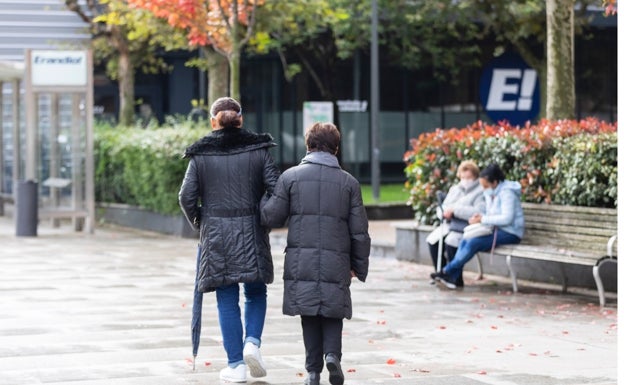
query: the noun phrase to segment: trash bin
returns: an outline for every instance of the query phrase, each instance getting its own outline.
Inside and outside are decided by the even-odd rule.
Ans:
[[[21,180],[17,182],[16,197],[16,236],[37,236],[38,214],[38,186],[37,182],[30,180]]]

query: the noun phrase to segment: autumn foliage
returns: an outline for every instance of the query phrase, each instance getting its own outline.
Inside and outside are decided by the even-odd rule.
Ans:
[[[227,28],[236,20],[242,25],[247,25],[254,6],[260,5],[263,1],[257,0],[237,0],[237,12],[235,16],[232,11],[234,9],[232,0],[128,0],[130,5],[150,10],[156,16],[167,20],[170,25],[186,31],[189,44],[192,47],[213,46],[217,49],[227,52],[231,51],[232,45],[232,38]]]
[[[435,216],[435,191],[448,191],[451,185],[457,182],[455,175],[459,162],[472,158],[482,169],[490,163],[498,163],[506,173],[508,180],[518,180],[522,184],[524,201],[603,207],[614,207],[617,202],[617,123],[607,123],[591,117],[580,121],[570,120],[551,121],[545,120],[519,128],[503,122],[493,125],[480,121],[464,128],[441,129],[422,134],[411,142],[412,149],[405,153],[406,188],[410,191],[409,204],[414,208],[417,221],[430,224]]]
[[[605,8],[605,14],[608,15],[615,15],[617,12],[617,0],[603,0],[603,5]]]

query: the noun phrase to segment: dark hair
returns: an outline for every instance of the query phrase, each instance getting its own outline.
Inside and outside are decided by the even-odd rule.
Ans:
[[[308,150],[312,152],[319,151],[327,152],[333,154],[337,154],[341,136],[339,131],[335,125],[328,122],[322,123],[315,123],[308,128],[305,133],[305,143]]]
[[[210,109],[210,114],[212,118],[216,119],[220,127],[227,128],[231,127],[238,128],[242,127],[242,108],[239,102],[232,98],[228,97],[223,97],[216,100],[212,105]]]
[[[505,180],[505,174],[497,164],[494,163],[489,165],[483,170],[481,172],[479,176],[482,178],[486,179],[489,183],[500,182]]]

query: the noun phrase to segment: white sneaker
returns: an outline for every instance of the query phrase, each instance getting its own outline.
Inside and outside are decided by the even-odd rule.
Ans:
[[[246,342],[244,347],[243,354],[244,361],[249,368],[252,377],[264,377],[267,373],[258,347],[254,344],[250,342]]]
[[[220,379],[226,381],[239,383],[246,382],[246,375],[247,369],[245,364],[239,364],[236,368],[232,368],[228,366],[220,371]]]

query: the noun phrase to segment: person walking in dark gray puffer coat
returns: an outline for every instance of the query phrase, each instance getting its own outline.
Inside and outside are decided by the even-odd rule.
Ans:
[[[344,375],[341,368],[343,318],[352,318],[352,304],[350,292],[351,278],[356,277],[364,283],[368,273],[370,246],[367,218],[358,181],[348,173],[340,168],[336,155],[340,141],[340,133],[332,123],[316,123],[307,129],[305,139],[308,152],[299,165],[286,170],[277,181],[273,194],[267,202],[263,202],[261,212],[262,224],[272,227],[283,227],[288,218],[288,234],[283,276],[284,284],[283,313],[292,316],[300,315],[306,354],[307,385],[318,385],[323,367],[323,355],[329,374],[329,380],[332,385],[343,385]]]
[[[200,292],[216,291],[219,319],[224,345],[228,358],[228,366],[220,372],[220,379],[233,382],[245,382],[248,366],[253,377],[261,377],[267,374],[259,350],[266,312],[266,284],[271,283],[274,277],[273,265],[267,228],[260,226],[259,204],[265,193],[271,193],[279,175],[279,171],[267,149],[275,145],[270,135],[253,133],[242,128],[242,108],[236,100],[227,97],[216,100],[210,110],[213,132],[187,148],[184,156],[190,160],[179,194],[180,206],[191,225],[200,231],[200,261],[197,274],[198,288]],[[245,305],[245,337],[243,333],[239,303],[239,283],[244,283]]]

